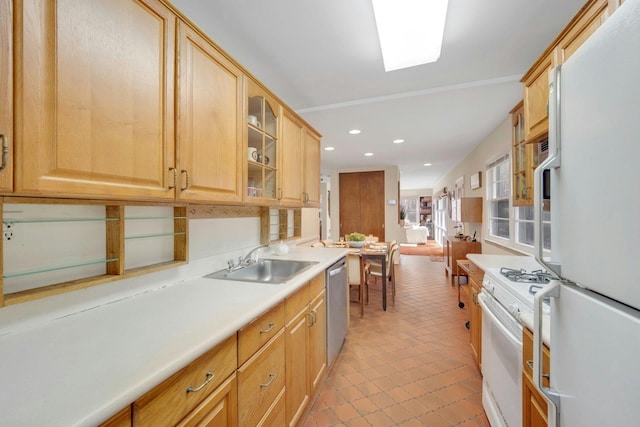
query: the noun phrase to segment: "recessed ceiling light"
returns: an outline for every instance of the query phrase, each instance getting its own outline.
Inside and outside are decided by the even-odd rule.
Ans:
[[[440,55],[448,4],[448,0],[431,1],[418,0],[395,2],[384,0],[372,0],[374,12],[383,59],[385,71],[391,71],[437,61]]]
[[[349,131],[349,134],[354,135],[360,134],[361,132],[362,131],[358,129],[354,129]]]
[[[326,151],[331,151],[335,150],[335,148],[330,146],[326,147],[323,149]]]
[[[403,139],[396,139],[392,141],[394,142],[392,143],[399,144],[405,142],[405,140]]]
[[[425,163],[424,166],[430,166],[433,164],[429,163]]]
[[[370,157],[368,156],[373,156],[374,154],[370,152],[368,152],[363,155]]]

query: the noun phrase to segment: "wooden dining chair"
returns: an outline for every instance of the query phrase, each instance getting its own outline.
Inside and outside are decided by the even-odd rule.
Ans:
[[[395,281],[395,265],[396,261],[399,256],[399,247],[397,244],[392,247],[386,260],[386,274],[387,288],[390,288],[392,293],[392,305],[395,305],[396,286]],[[365,296],[365,300],[368,304],[368,287],[370,278],[372,277],[376,279],[382,278],[382,268],[373,264],[372,263],[366,272],[364,288]]]
[[[347,274],[349,291],[353,288],[358,287],[358,301],[360,305],[360,317],[363,318],[364,314],[364,305],[365,301],[364,296],[364,289],[366,282],[366,278],[369,274],[368,268],[370,264],[357,254],[347,254]]]

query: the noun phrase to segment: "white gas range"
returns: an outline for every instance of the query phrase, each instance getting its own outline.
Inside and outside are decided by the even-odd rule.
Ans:
[[[483,282],[483,288],[479,298],[482,309],[482,361],[483,383],[483,406],[492,427],[521,426],[522,403],[521,398],[522,344],[522,333],[523,327],[519,319],[522,313],[533,314],[533,305],[534,293],[550,281],[550,276],[542,269],[528,262],[523,264],[530,268],[526,270],[507,268],[486,268]],[[548,312],[549,308],[544,309]]]

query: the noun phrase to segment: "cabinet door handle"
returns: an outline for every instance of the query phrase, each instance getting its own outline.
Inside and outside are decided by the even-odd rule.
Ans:
[[[201,385],[195,388],[191,387],[192,386],[187,387],[186,391],[187,393],[194,392],[198,392],[201,390],[208,384],[212,381],[215,376],[214,375],[211,371],[206,372],[206,377],[207,379]]]
[[[182,174],[183,172],[186,176],[186,183],[185,187],[180,187],[180,190],[183,191],[187,190],[189,188],[190,184],[189,172],[186,170],[182,169],[181,172]]]
[[[274,381],[277,376],[275,374],[271,373],[269,373],[269,379],[267,383],[262,383],[261,382],[260,387],[265,388],[270,386]]]
[[[275,323],[269,321],[268,328],[263,330],[263,329],[260,330],[260,334],[268,333],[269,332],[273,330],[275,326]]]
[[[312,312],[308,312],[306,315],[307,321],[307,326],[309,327],[313,326],[314,322],[313,321],[313,316]]]
[[[176,188],[177,182],[177,172],[176,168],[170,167],[169,166],[169,171],[172,172],[173,172],[173,185],[169,185],[168,188],[168,189],[172,189]]]
[[[2,156],[0,167],[0,171],[4,170],[6,168],[8,161],[8,156],[9,150],[8,143],[8,139],[5,134],[0,134],[0,139],[2,142],[2,153],[1,158]]]

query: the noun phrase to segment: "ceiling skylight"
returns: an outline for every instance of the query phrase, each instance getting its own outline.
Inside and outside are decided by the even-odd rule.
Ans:
[[[448,0],[372,0],[375,18],[386,72],[437,61],[440,55],[446,16]]]

